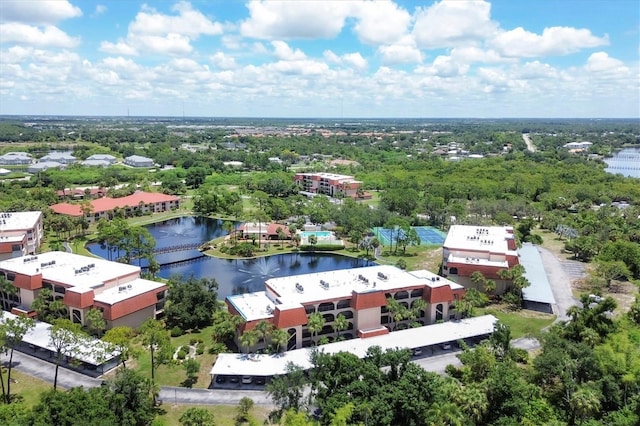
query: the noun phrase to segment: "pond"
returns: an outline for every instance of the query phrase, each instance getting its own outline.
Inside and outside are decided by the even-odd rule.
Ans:
[[[636,147],[634,148],[626,148],[617,152],[611,157],[604,160],[608,164],[606,171],[613,174],[621,174],[628,177],[633,177],[640,178],[640,147]]]
[[[158,276],[168,278],[173,275],[192,276],[199,278],[215,278],[219,285],[218,298],[223,299],[229,295],[260,291],[264,291],[264,281],[270,278],[375,265],[369,261],[325,253],[294,253],[275,255],[253,259],[222,259],[207,256],[185,262],[179,261],[200,256],[200,252],[196,249],[157,254],[156,259],[161,265],[170,264],[160,268]],[[222,228],[222,221],[218,220],[194,216],[187,216],[145,226],[156,240],[156,249],[184,245],[202,243],[227,234]],[[104,258],[108,258],[106,247],[94,242],[86,246],[92,253]],[[136,259],[133,264],[139,264]]]

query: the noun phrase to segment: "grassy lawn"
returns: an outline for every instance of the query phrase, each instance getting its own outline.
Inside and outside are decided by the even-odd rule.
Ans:
[[[179,424],[179,419],[184,412],[191,407],[205,408],[214,414],[215,422],[216,426],[231,426],[235,425],[235,417],[237,413],[236,406],[219,405],[213,406],[177,405],[172,405],[165,403],[160,407],[165,413],[157,417],[153,425],[162,425],[171,426]],[[254,406],[251,411],[252,418],[256,420],[256,424],[263,424],[267,417],[271,409],[259,406]]]
[[[499,306],[490,306],[486,308],[476,308],[476,315],[490,314],[495,316],[504,324],[510,327],[512,339],[527,336],[535,336],[539,335],[542,329],[552,324],[555,320],[556,316],[551,314],[547,314],[526,310],[522,310],[514,312],[509,312],[504,310]]]
[[[31,376],[22,373],[14,368],[11,375],[12,379],[17,382],[12,383],[11,390],[12,395],[20,394],[26,407],[31,407],[37,403],[42,392],[52,389],[52,384]]]
[[[184,345],[188,345],[191,339],[201,339],[205,345],[205,352],[201,355],[196,355],[196,359],[200,364],[200,371],[198,377],[198,381],[194,384],[193,388],[208,388],[211,379],[209,373],[217,355],[208,354],[208,348],[211,347],[211,341],[212,327],[208,327],[198,332],[185,334],[179,337],[171,338],[171,343],[174,349]],[[155,381],[158,386],[180,386],[183,381],[186,377],[185,369],[178,363],[167,365],[162,365],[157,368],[155,376]],[[138,347],[141,351],[140,357],[131,364],[135,364],[135,368],[149,378],[151,378],[151,363],[149,350],[138,343]]]

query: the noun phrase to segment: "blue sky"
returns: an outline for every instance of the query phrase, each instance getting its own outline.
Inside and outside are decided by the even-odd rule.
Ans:
[[[209,0],[180,1],[4,0],[0,3],[0,114],[99,115],[196,116],[347,117],[640,117],[640,7],[636,0],[554,0],[332,1],[310,0],[265,1]]]

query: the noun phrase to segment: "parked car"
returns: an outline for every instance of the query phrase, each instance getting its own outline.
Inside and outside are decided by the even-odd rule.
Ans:
[[[447,350],[451,349],[451,344],[449,343],[444,343],[441,345],[443,350]]]
[[[413,353],[412,351],[413,356],[418,356],[422,355],[423,351],[422,352],[422,348],[417,348],[413,349]]]
[[[250,376],[246,376],[246,375],[242,377],[242,383],[245,384],[251,384],[252,382],[252,377]]]
[[[229,382],[232,383],[239,383],[239,377],[237,376],[232,376],[229,378]]]
[[[215,381],[216,383],[221,384],[226,382],[226,377],[221,375],[217,375]]]
[[[259,377],[254,377],[253,382],[254,384],[259,385],[264,385],[266,381],[265,382],[265,377],[263,377],[257,376]]]

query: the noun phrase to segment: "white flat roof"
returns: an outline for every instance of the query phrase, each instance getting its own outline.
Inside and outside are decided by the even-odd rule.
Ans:
[[[516,254],[516,250],[509,250],[507,240],[515,238],[515,236],[507,231],[511,227],[489,227],[483,226],[453,225],[450,228],[444,243],[443,247],[450,250],[468,250],[507,254]]]
[[[75,351],[64,354],[75,359],[94,365],[98,366],[120,355],[119,351],[112,349],[112,347],[104,341],[87,336],[86,338],[81,340]],[[54,352],[57,350],[51,345],[50,329],[52,325],[48,323],[39,321],[35,321],[35,327],[27,332],[23,338],[22,342]],[[0,312],[0,324],[7,318],[14,318],[17,316],[8,312]]]
[[[277,278],[273,278],[266,281],[266,285],[279,295],[277,302],[288,304],[305,304],[317,301],[332,300],[351,297],[353,291],[364,293],[375,289],[385,291],[408,287],[428,284],[427,279],[418,277],[396,267],[388,265],[378,265],[374,266],[315,273]],[[296,284],[302,285],[302,290],[297,289]],[[379,273],[385,275],[386,279],[380,278]],[[329,284],[323,287],[321,281]]]
[[[337,174],[324,172],[321,172],[317,173],[298,173],[298,175],[307,176],[317,176],[321,178],[332,179],[330,180],[348,181],[352,181],[356,182],[354,176]]]
[[[448,322],[393,332],[389,334],[362,339],[355,339],[337,342],[319,346],[317,349],[324,353],[333,354],[341,352],[349,352],[361,358],[365,357],[369,347],[378,346],[384,351],[388,349],[409,349],[430,346],[488,334],[493,332],[497,318],[492,315],[486,315],[478,317]],[[220,353],[210,372],[211,375],[231,375],[272,376],[286,373],[286,366],[289,361],[307,370],[311,368],[310,355],[315,348],[303,348],[274,355],[260,354],[253,354],[249,356],[244,354]]]
[[[15,230],[24,230],[34,228],[42,214],[40,211],[30,211],[28,212],[0,212],[0,235],[4,232]]]
[[[94,301],[105,303],[111,305],[140,295],[150,291],[156,290],[164,286],[164,283],[147,280],[138,278],[125,284],[108,289],[94,296]]]
[[[139,273],[140,268],[136,266],[104,260],[105,259],[84,256],[65,252],[56,251],[43,253],[36,255],[31,255],[5,260],[0,262],[1,269],[31,276],[41,273],[44,280],[56,282],[67,285],[74,288],[76,292],[88,291],[102,286],[105,281],[110,281],[126,275]]]
[[[408,271],[408,273],[419,278],[426,279],[427,281],[426,285],[433,288],[448,285],[452,290],[459,289],[463,289],[464,286],[449,280],[434,273],[430,271],[426,270],[416,270],[414,271]]]
[[[492,261],[487,259],[468,257],[457,256],[450,254],[447,259],[448,262],[458,263],[462,263],[480,265],[496,267],[506,268],[510,267],[507,260],[501,261]],[[514,254],[516,253],[514,250]]]
[[[238,295],[228,296],[227,299],[236,309],[245,320],[246,321],[252,321],[271,318],[273,316],[272,312],[269,312],[267,307],[273,309],[275,305],[272,300],[269,299],[265,291],[248,293]]]

